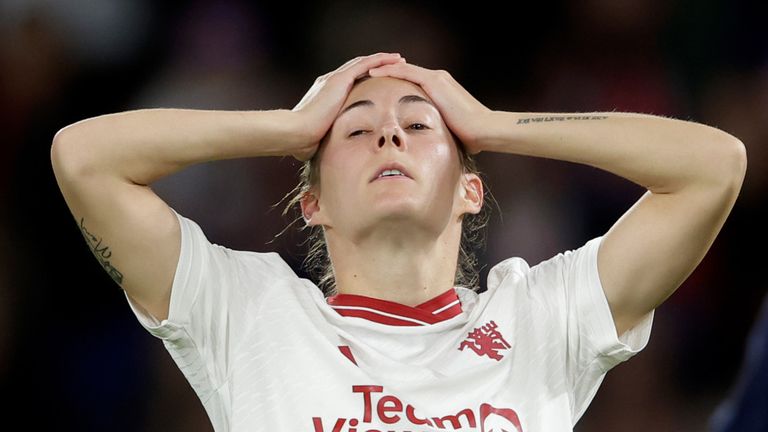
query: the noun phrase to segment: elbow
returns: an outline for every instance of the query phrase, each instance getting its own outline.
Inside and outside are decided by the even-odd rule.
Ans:
[[[735,195],[738,195],[745,177],[747,168],[747,154],[746,147],[742,141],[735,137],[727,134],[727,139],[722,143],[720,147],[722,151],[718,152],[718,156],[714,162],[716,167],[713,171],[716,175],[716,181],[719,185]]]
[[[51,157],[52,161],[62,158],[62,151],[65,143],[68,139],[64,136],[68,134],[65,127],[59,130],[54,136],[52,140],[51,147]]]
[[[50,157],[54,172],[59,175],[70,171],[71,161],[72,146],[70,142],[69,133],[66,127],[59,130],[54,136],[51,144]]]
[[[64,144],[68,141],[66,127],[59,130],[54,136],[52,140],[50,152],[50,157],[53,168],[57,175],[61,172],[65,161],[68,161],[69,157],[68,153],[70,153],[68,148],[70,144]]]
[[[747,165],[747,152],[746,147],[742,141],[737,138],[733,137],[732,138],[729,144],[730,149],[729,151],[730,155],[729,162],[730,160],[731,182],[737,184],[739,189],[746,175]]]
[[[736,139],[735,151],[737,154],[737,159],[738,167],[737,171],[742,181],[746,174],[748,158],[747,157],[747,152],[745,144],[740,140]]]
[[[63,147],[71,147],[74,141],[78,141],[77,135],[79,126],[77,122],[64,127],[57,131],[52,140],[52,149],[60,149]]]
[[[70,125],[61,129],[54,135],[51,145],[50,155],[52,166],[57,177],[66,175],[67,176],[77,175],[87,170],[87,166],[86,161],[87,151],[81,144],[73,132],[73,126]]]

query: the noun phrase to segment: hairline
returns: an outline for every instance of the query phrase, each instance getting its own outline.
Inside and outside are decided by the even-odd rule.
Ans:
[[[421,103],[426,103],[436,109],[435,105],[427,99],[421,96],[413,94],[409,94],[402,97],[398,100],[398,104]],[[376,106],[374,102],[368,99],[362,99],[364,100],[359,100],[352,103],[343,109],[336,118],[337,120],[349,111],[355,108],[362,107],[371,107]]]

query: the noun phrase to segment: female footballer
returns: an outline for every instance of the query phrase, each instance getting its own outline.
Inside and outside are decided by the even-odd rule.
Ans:
[[[87,119],[61,129],[53,139],[51,157],[59,187],[92,253],[123,290],[140,323],[163,343],[199,397],[217,431],[556,431],[570,431],[588,406],[607,371],[647,345],[655,308],[674,292],[703,259],[735,203],[746,169],[745,147],[737,138],[712,127],[686,121],[631,113],[525,113],[494,111],[481,104],[447,73],[409,65],[399,54],[380,53],[357,58],[319,78],[293,110],[238,112],[170,109],[137,110]],[[483,222],[484,187],[470,156],[482,152],[498,152],[571,161],[603,169],[645,187],[648,191],[603,235],[531,267],[521,258],[508,258],[490,269],[486,291],[478,294],[468,245]],[[305,161],[295,201],[313,235],[315,250],[328,254],[319,284],[298,277],[276,252],[236,251],[210,242],[197,224],[169,207],[149,187],[154,181],[197,163],[232,158],[288,155]]]

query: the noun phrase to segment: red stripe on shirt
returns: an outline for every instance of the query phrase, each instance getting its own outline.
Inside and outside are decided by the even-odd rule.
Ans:
[[[459,300],[455,289],[451,288],[443,293],[419,305],[413,307],[390,301],[360,295],[346,294],[339,294],[328,298],[327,301],[332,307],[339,306],[366,308],[371,310],[333,308],[341,315],[367,319],[378,323],[401,326],[417,326],[422,324],[397,318],[411,318],[429,324],[434,324],[454,317],[462,312],[461,302],[459,302],[437,314],[432,313]],[[394,316],[386,316],[375,312],[383,312]]]

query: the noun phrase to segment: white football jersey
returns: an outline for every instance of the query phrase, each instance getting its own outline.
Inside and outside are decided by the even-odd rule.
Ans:
[[[619,338],[598,277],[596,256],[601,236],[530,268],[522,258],[507,259],[490,269],[486,291],[480,294],[462,287],[452,287],[430,301],[414,307],[357,295],[338,295],[328,299],[312,281],[299,278],[278,254],[233,250],[209,242],[197,224],[177,213],[181,226],[181,252],[172,287],[169,318],[160,322],[128,297],[129,304],[144,328],[161,340],[201,400],[216,431],[403,432],[459,430],[487,432],[514,431],[571,431],[593,398],[606,372],[647,345],[654,312]]]

